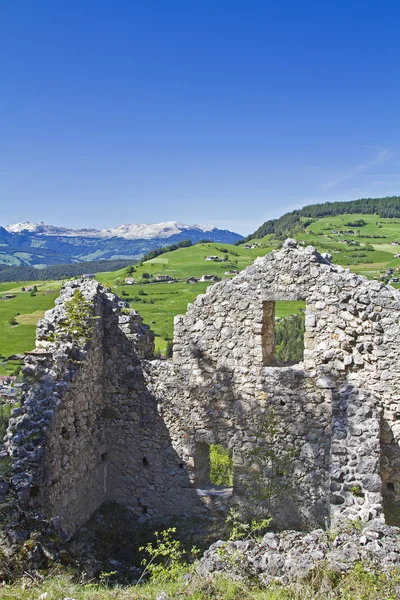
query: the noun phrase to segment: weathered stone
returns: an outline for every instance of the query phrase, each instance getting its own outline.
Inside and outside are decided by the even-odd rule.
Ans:
[[[219,443],[233,450],[234,472],[233,501],[245,502],[246,487],[254,470],[253,451],[267,444],[270,458],[260,476],[262,485],[269,487],[275,472],[282,478],[282,498],[276,493],[269,507],[276,522],[285,527],[304,527],[309,523],[340,523],[341,519],[371,518],[383,510],[379,481],[388,499],[400,485],[399,430],[395,415],[400,413],[400,361],[398,354],[400,293],[328,263],[313,247],[301,248],[289,240],[283,248],[260,259],[233,279],[213,285],[190,306],[186,315],[175,318],[174,356],[172,361],[152,360],[153,338],[137,313],[96,281],[74,281],[65,285],[54,309],[38,324],[37,348],[44,351],[26,357],[25,373],[31,384],[26,388],[24,406],[13,415],[5,444],[12,459],[12,487],[33,507],[50,518],[60,518],[61,528],[70,535],[106,500],[124,504],[143,519],[158,519],[171,515],[210,513],[209,504],[196,491],[197,486],[209,484],[208,461],[210,443]],[[301,299],[307,302],[304,363],[281,367],[274,362],[274,301]],[[92,339],[80,340],[66,329],[66,304],[79,288],[92,307]],[[369,304],[358,302],[357,298],[369,298]]]

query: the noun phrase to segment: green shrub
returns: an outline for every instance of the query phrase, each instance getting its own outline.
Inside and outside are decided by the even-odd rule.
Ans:
[[[210,481],[215,485],[233,486],[233,463],[232,452],[231,450],[220,445],[210,444]]]

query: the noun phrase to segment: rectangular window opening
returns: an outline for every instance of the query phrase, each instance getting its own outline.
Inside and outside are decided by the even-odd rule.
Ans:
[[[290,366],[303,361],[304,354],[305,312],[305,301],[297,301],[281,300],[279,301],[267,301],[263,303],[262,346],[264,366]]]
[[[194,486],[197,488],[212,486],[233,487],[233,457],[232,450],[221,445],[217,444],[197,443],[194,459],[194,469],[195,473],[194,482]]]
[[[212,444],[210,446],[210,482],[215,485],[219,485],[227,487],[233,487],[233,454],[231,449],[223,447],[222,445]]]

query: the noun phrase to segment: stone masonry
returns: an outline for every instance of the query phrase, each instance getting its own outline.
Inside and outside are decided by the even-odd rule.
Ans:
[[[369,521],[382,517],[400,501],[400,374],[399,339],[400,293],[392,288],[359,276],[333,264],[311,247],[299,248],[294,240],[287,240],[282,248],[260,259],[231,280],[217,283],[197,298],[184,316],[176,317],[173,360],[153,360],[153,338],[137,313],[98,282],[78,280],[65,285],[55,306],[38,325],[36,352],[28,354],[24,371],[28,381],[23,407],[14,411],[5,444],[12,459],[11,486],[22,501],[49,518],[57,519],[65,533],[72,535],[104,501],[122,503],[142,519],[160,520],[171,515],[207,515],[210,497],[198,493],[198,488],[207,489],[209,483],[209,444],[216,443],[232,449],[234,465],[233,501],[244,502],[249,482],[256,478],[267,493],[267,509],[281,527],[304,529],[333,526],[347,519]],[[279,300],[306,300],[306,323],[304,360],[297,365],[279,366],[274,357],[274,303]],[[66,307],[78,288],[91,304],[93,333],[87,341],[65,328]],[[259,449],[266,463],[256,465],[253,458]]]

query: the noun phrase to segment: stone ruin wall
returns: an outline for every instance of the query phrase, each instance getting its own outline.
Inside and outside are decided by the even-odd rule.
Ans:
[[[152,360],[153,338],[137,313],[95,281],[77,281],[65,285],[55,307],[38,326],[36,354],[27,355],[25,372],[30,382],[23,407],[14,411],[5,445],[13,458],[12,485],[21,499],[49,517],[58,518],[65,533],[73,534],[103,502],[117,502],[129,507],[139,518],[159,520],[170,515],[208,514],[195,489],[208,483],[207,454],[210,442],[232,448],[234,463],[234,500],[241,501],[252,466],[249,452],[268,441],[278,464],[289,465],[290,480],[283,481],[284,497],[277,496],[270,509],[283,527],[310,527],[336,523],[342,518],[370,519],[382,514],[382,492],[385,501],[400,501],[400,464],[398,443],[400,436],[400,361],[398,352],[400,295],[395,289],[357,276],[323,258],[311,247],[299,248],[294,241],[287,241],[282,249],[261,258],[234,279],[214,285],[196,299],[185,316],[176,317],[173,361]],[[273,365],[273,301],[306,300],[306,324],[304,362],[291,366]],[[65,319],[65,305],[78,287],[92,304],[95,316],[92,339],[86,345],[66,336],[53,340]],[[271,485],[271,467],[264,472],[266,486]],[[274,423],[273,433],[262,426],[263,420]],[[273,474],[279,487],[279,472]]]
[[[27,356],[24,371],[28,384],[22,408],[14,410],[6,438],[6,448],[13,458],[12,484],[22,503],[53,519],[64,532],[71,535],[105,502],[117,502],[127,506],[141,519],[160,519],[167,515],[180,515],[186,511],[196,513],[205,509],[192,488],[181,460],[172,447],[168,431],[158,413],[155,399],[146,388],[145,359],[153,355],[154,345],[152,335],[138,314],[125,303],[94,281],[81,281],[66,283],[53,310],[47,312],[37,329],[37,349]],[[66,318],[65,306],[78,288],[93,305],[93,332],[88,343],[74,341],[69,333],[61,332]]]
[[[254,264],[230,281],[218,283],[197,298],[186,314],[175,319],[174,361],[161,364],[154,388],[174,444],[189,466],[192,480],[196,481],[198,468],[202,469],[204,446],[214,442],[233,449],[234,471],[234,494],[239,500],[252,469],[249,453],[268,438],[278,465],[289,465],[291,475],[289,483],[282,478],[282,494],[276,494],[273,516],[285,527],[325,526],[347,518],[368,520],[382,513],[382,492],[387,500],[400,500],[399,458],[399,420],[400,362],[398,349],[400,293],[392,288],[356,275],[341,267],[332,265],[312,248],[298,248],[294,241],[287,241],[283,249],[256,260]],[[273,365],[273,301],[306,300],[306,324],[304,362],[297,365],[285,367]],[[278,430],[272,434],[260,431],[264,416]],[[265,486],[271,473],[267,468]],[[279,488],[279,474],[274,473]]]

